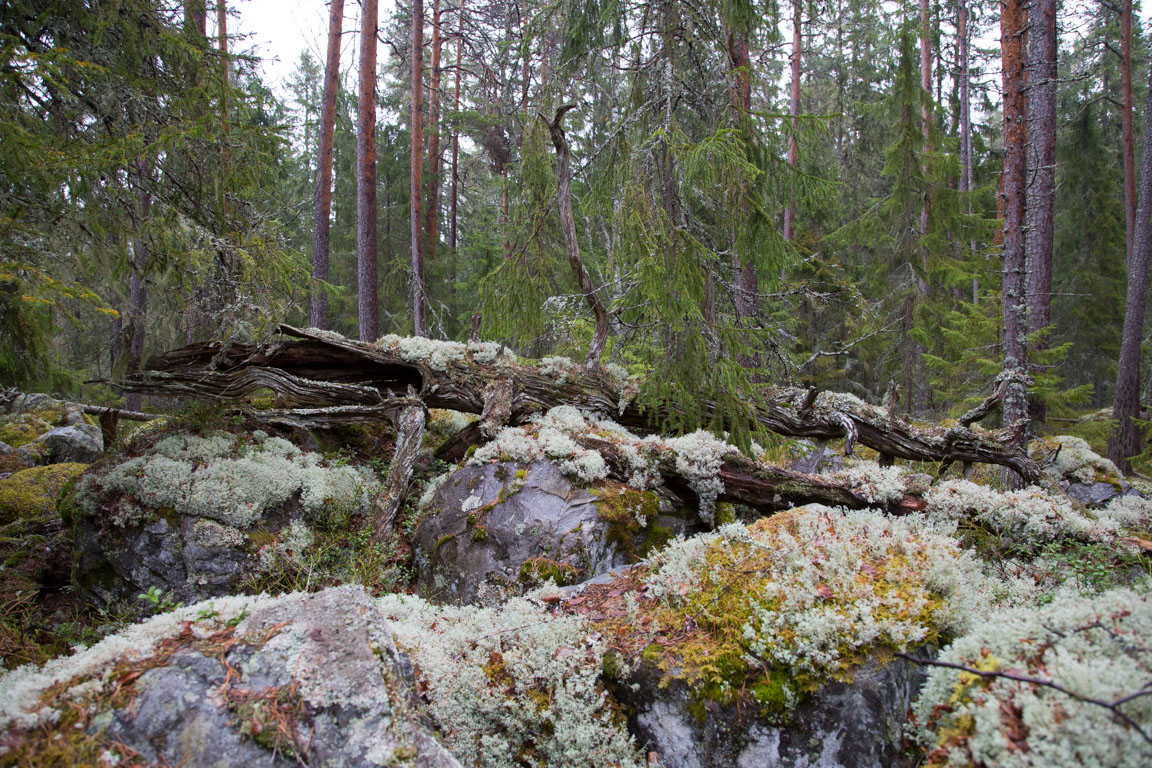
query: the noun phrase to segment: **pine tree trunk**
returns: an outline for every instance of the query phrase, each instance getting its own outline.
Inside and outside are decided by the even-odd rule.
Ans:
[[[1127,256],[1131,259],[1135,240],[1136,192],[1134,113],[1132,78],[1132,0],[1123,0],[1121,12],[1121,61],[1122,91],[1122,133],[1124,164],[1124,180],[1127,244]]]
[[[1049,326],[1051,315],[1052,264],[1054,241],[1054,207],[1056,147],[1056,107],[1057,49],[1056,0],[1034,0],[1030,13],[1031,29],[1029,40],[1028,164],[1030,181],[1028,190],[1026,247],[1027,257],[1028,330],[1031,334]],[[1043,422],[1046,416],[1043,404],[1034,399],[1030,408],[1032,420]],[[1048,345],[1038,338],[1033,349],[1042,350]]]
[[[921,87],[924,92],[922,96],[923,101],[921,113],[923,142],[923,153],[931,152],[931,133],[932,111],[930,104],[932,89],[932,56],[930,7],[929,0],[920,0],[921,27],[920,32],[921,74]],[[926,158],[921,168],[925,181],[925,190],[920,215],[920,227],[921,235],[928,234],[928,227],[930,203],[926,180],[929,174]],[[924,259],[928,260],[925,252]]]
[[[580,255],[571,196],[571,174],[569,145],[562,127],[562,120],[567,111],[573,109],[576,105],[566,105],[558,108],[554,119],[550,122],[542,113],[537,116],[547,126],[558,157],[558,189],[557,196],[567,252],[573,273],[595,318],[595,332],[587,354],[586,367],[592,369],[598,366],[609,334],[610,326],[608,315]]]
[[[967,0],[958,0],[958,14],[957,29],[959,68],[960,134],[960,153],[961,175],[959,187],[962,192],[969,192],[973,190],[972,163],[970,88],[971,83],[969,41],[969,16]],[[969,212],[971,212],[971,200],[969,200]]]
[[[792,133],[789,139],[787,162],[794,170],[798,165],[798,151],[797,136],[800,125],[798,117],[800,113],[800,88],[802,52],[802,6],[800,0],[793,0],[793,39],[790,65],[791,74],[790,113],[792,120]],[[785,211],[783,235],[785,240],[792,240],[794,235],[795,208],[796,204],[794,195]]]
[[[454,120],[452,132],[452,150],[450,191],[450,243],[454,259],[457,259],[456,253],[458,241],[457,217],[458,211],[458,174],[459,152],[459,127]],[[461,84],[463,21],[463,2],[461,2],[458,34],[456,42],[456,56],[454,82],[454,108],[458,113],[461,108]]]
[[[438,229],[441,160],[440,143],[440,102],[442,37],[440,28],[441,20],[441,0],[433,0],[432,53],[429,94],[429,116],[427,160],[430,167],[427,204],[425,212],[425,261],[435,261],[439,234]]]
[[[1004,214],[1003,239],[1002,317],[1003,321],[1003,369],[1012,376],[1013,382],[1006,391],[1003,407],[1005,427],[1027,422],[1027,388],[1025,384],[1027,327],[1025,321],[1026,281],[1026,254],[1024,234],[1026,199],[1026,145],[1027,141],[1025,77],[1022,37],[1025,25],[1024,0],[1004,0],[1001,5],[1001,40],[1004,130],[1003,189]],[[1008,479],[1011,485],[1019,484],[1019,477],[1013,474]],[[1023,442],[1023,429],[1017,433]]]
[[[376,175],[376,80],[378,0],[362,0],[357,132],[358,165],[357,184],[357,258],[359,338],[371,342],[379,336],[378,319]]]
[[[1130,458],[1141,451],[1141,435],[1134,421],[1140,410],[1140,351],[1143,333],[1149,278],[1149,269],[1152,258],[1152,142],[1149,128],[1152,124],[1152,68],[1150,68],[1150,81],[1145,110],[1145,137],[1134,245],[1128,264],[1128,279],[1125,317],[1113,415],[1117,422],[1116,432],[1109,444],[1109,456],[1125,473],[1131,470]]]
[[[151,213],[151,196],[146,187],[151,172],[148,162],[140,158],[136,163],[137,199],[139,220],[136,234],[132,244],[133,257],[128,308],[127,326],[129,337],[126,372],[135,372],[140,370],[143,357],[146,332],[147,304],[147,288],[145,273],[148,267],[149,256],[147,240],[139,230],[145,227]],[[142,394],[129,392],[125,397],[125,406],[127,410],[140,411],[142,404]]]
[[[314,213],[313,260],[313,280],[327,281],[329,276],[330,226],[335,124],[344,0],[331,0],[328,39],[322,102]],[[314,286],[311,303],[310,323],[313,327],[324,329],[328,328],[328,300],[326,290]]]
[[[184,28],[186,33],[198,35],[198,39],[203,40],[207,34],[206,18],[207,20],[207,7],[206,0],[186,0],[184,4]]]
[[[426,308],[421,210],[423,187],[423,114],[423,35],[424,19],[423,0],[413,0],[411,25],[411,124],[410,139],[411,143],[410,164],[410,249],[414,336],[426,336]]]

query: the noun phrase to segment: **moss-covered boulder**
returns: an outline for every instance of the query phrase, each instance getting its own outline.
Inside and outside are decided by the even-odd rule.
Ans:
[[[148,445],[135,444],[132,453],[95,466],[78,484],[76,495],[76,577],[83,589],[103,599],[130,598],[146,593],[164,596],[159,602],[187,602],[236,592],[316,587],[327,582],[321,566],[331,561],[332,554],[356,540],[355,521],[367,514],[380,485],[371,470],[328,460],[320,454],[303,451],[285,439],[258,432],[240,435],[218,432],[202,436],[179,432],[154,436]],[[321,547],[322,532],[334,533],[341,541]],[[301,578],[280,578],[286,571]]]
[[[931,647],[963,631],[979,616],[990,587],[973,559],[946,531],[916,520],[888,518],[873,512],[846,513],[812,505],[751,524],[731,524],[691,539],[676,541],[615,582],[589,587],[565,603],[564,610],[588,617],[616,651],[606,670],[618,681],[613,690],[627,710],[634,733],[660,755],[661,765],[688,768],[741,765],[816,765],[858,768],[902,765],[902,726],[921,677],[918,667],[893,655]]]
[[[637,560],[653,547],[700,525],[695,515],[673,516],[660,511],[672,509],[655,491],[641,491],[602,480],[590,484],[565,474],[558,463],[544,460],[527,463],[500,461],[465,465],[438,481],[424,503],[423,520],[413,539],[420,593],[435,601],[467,604],[483,598],[489,601],[530,588],[549,580],[561,585],[578,583]]]
[[[61,463],[22,470],[0,480],[0,525],[17,519],[40,520],[55,514],[57,499],[65,487],[89,466],[83,463]]]
[[[106,639],[87,650],[40,667],[26,667],[0,678],[0,743],[5,748],[0,763],[23,766],[133,764],[199,766],[242,765],[269,768],[300,765],[363,767],[414,765],[432,768],[458,768],[459,764],[437,741],[419,710],[408,661],[396,647],[383,614],[363,590],[345,586],[310,595],[222,599],[163,614]]]

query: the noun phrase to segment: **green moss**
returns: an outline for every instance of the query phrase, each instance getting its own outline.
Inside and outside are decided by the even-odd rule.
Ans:
[[[88,465],[77,463],[63,463],[31,468],[13,474],[0,482],[0,522],[8,522],[19,518],[30,519],[40,519],[55,512],[57,498],[66,485],[84,471]]]
[[[26,411],[18,415],[7,417],[0,423],[0,441],[5,443],[14,448],[21,447],[34,441],[60,423],[65,415],[64,410],[60,409],[38,409]]]
[[[441,548],[450,541],[456,537],[456,534],[447,534],[441,537],[436,541],[434,552],[438,553]]]
[[[577,583],[579,573],[575,567],[567,563],[545,557],[537,557],[524,561],[519,570],[519,580],[523,583],[531,584],[551,581],[560,586],[566,586]]]
[[[653,548],[658,547],[672,538],[672,532],[665,527],[656,525],[654,521],[659,514],[659,498],[654,491],[640,491],[618,483],[607,483],[602,487],[591,490],[596,499],[597,517],[608,525],[607,540],[619,549],[630,562],[635,562],[647,555]]]
[[[730,503],[723,502],[716,505],[714,516],[714,522],[717,527],[723,525],[736,522],[736,513],[735,506]]]

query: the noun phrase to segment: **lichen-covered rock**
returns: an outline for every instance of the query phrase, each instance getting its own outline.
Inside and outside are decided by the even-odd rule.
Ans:
[[[973,558],[943,529],[918,518],[889,518],[874,512],[845,512],[812,505],[748,525],[734,524],[668,546],[615,582],[586,588],[561,608],[588,617],[617,652],[608,665],[619,699],[628,706],[634,732],[660,755],[662,764],[688,767],[750,765],[886,766],[899,764],[901,730],[919,673],[892,655],[931,646],[966,630],[991,598],[991,585]]]
[[[482,597],[501,596],[549,579],[563,585],[577,583],[629,562],[646,551],[646,545],[686,531],[687,521],[661,515],[656,493],[605,485],[589,490],[574,485],[553,462],[542,460],[527,464],[503,462],[466,465],[448,476],[432,493],[413,543],[418,571],[417,587],[422,595],[439,602],[470,603]]]
[[[362,589],[343,586],[310,595],[293,594],[279,598],[230,598],[162,615],[41,669],[25,667],[0,680],[7,694],[0,706],[0,723],[7,758],[18,764],[50,747],[67,746],[74,765],[138,757],[149,764],[183,765],[189,768],[232,765],[269,766],[311,765],[356,767],[409,765],[452,768],[460,765],[437,741],[417,707],[409,661],[397,649],[383,614]]]
[[[542,590],[494,607],[432,605],[417,597],[390,594],[377,601],[388,618],[398,646],[412,656],[421,696],[445,743],[464,764],[472,768],[518,768],[522,766],[580,766],[584,768],[640,768],[642,754],[627,730],[625,720],[600,680],[606,646],[603,637],[579,617],[553,614],[546,606],[556,594]]]
[[[1100,506],[1121,494],[1123,488],[1108,482],[1093,482],[1089,483],[1073,482],[1068,485],[1065,492],[1072,498],[1090,507]]]
[[[1079,766],[1108,766],[1112,768],[1141,768],[1152,764],[1152,697],[1147,694],[1152,675],[1152,653],[1147,642],[1152,633],[1152,583],[1145,581],[1134,589],[1122,588],[1092,596],[1066,590],[1041,607],[1015,606],[1001,610],[944,649],[939,660],[961,668],[934,667],[916,705],[922,740],[928,751],[924,766],[995,766],[999,768],[1075,768]],[[1108,705],[1126,699],[1114,712]]]
[[[1090,484],[1098,482],[1110,483],[1119,488],[1122,482],[1121,474],[1113,462],[1094,452],[1087,441],[1078,437],[1066,435],[1060,435],[1033,441],[1029,447],[1029,454],[1043,463],[1045,471],[1064,482]]]
[[[178,432],[141,449],[141,455],[99,465],[83,477],[76,491],[76,577],[81,586],[103,599],[130,598],[156,588],[171,601],[193,602],[204,598],[243,591],[244,579],[254,579],[285,561],[304,564],[314,540],[309,529],[367,511],[380,485],[370,471],[352,466],[330,464],[320,454],[305,452],[283,439],[258,432],[241,437],[219,432],[203,438]]]

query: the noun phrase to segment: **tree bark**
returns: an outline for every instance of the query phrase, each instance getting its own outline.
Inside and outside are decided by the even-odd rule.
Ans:
[[[457,227],[458,201],[459,127],[454,120],[452,131],[452,150],[450,191],[450,244],[453,254],[453,258],[457,259],[458,231]],[[463,2],[461,2],[458,35],[456,41],[456,57],[454,77],[454,108],[458,113],[461,108],[461,83],[463,24]]]
[[[1131,260],[1135,241],[1136,193],[1135,150],[1132,54],[1132,0],[1123,0],[1121,10],[1121,61],[1122,91],[1122,136],[1124,160],[1124,180],[1127,242],[1127,257]]]
[[[146,160],[140,159],[136,162],[138,221],[137,231],[132,244],[133,253],[127,324],[129,336],[126,371],[139,371],[143,358],[147,320],[147,285],[145,277],[149,259],[149,250],[146,237],[142,231],[151,215],[151,196],[147,190],[150,167]],[[138,393],[127,393],[125,400],[126,410],[139,411],[142,406],[142,396]]]
[[[376,192],[376,76],[378,12],[378,0],[363,0],[362,7],[357,130],[358,134],[357,223],[358,329],[360,340],[373,341],[379,336],[378,317],[378,265]]]
[[[967,0],[958,0],[957,36],[959,65],[959,92],[960,112],[959,119],[961,176],[959,186],[961,192],[971,192],[973,188],[972,163],[970,88],[971,83],[969,41],[969,16]],[[971,212],[971,200],[969,200],[969,212]]]
[[[636,433],[651,433],[676,414],[666,406],[641,408],[631,397],[621,394],[621,382],[599,368],[559,382],[531,362],[495,366],[473,362],[466,354],[433,369],[427,361],[406,359],[398,352],[327,333],[323,334],[281,325],[285,339],[260,346],[197,344],[149,358],[147,370],[129,375],[117,385],[120,389],[157,395],[222,400],[238,400],[262,388],[272,388],[285,406],[333,409],[354,406],[359,418],[383,418],[411,401],[390,393],[414,390],[427,407],[452,409],[475,414],[501,412],[501,420],[515,426],[557,405],[568,405],[609,416]],[[991,463],[1009,467],[1031,482],[1040,482],[1043,473],[1022,449],[1018,429],[987,431],[962,425],[947,427],[921,427],[904,422],[887,411],[846,396],[785,387],[765,388],[755,416],[761,428],[781,435],[818,439],[847,439],[849,451],[856,441],[889,457],[918,461]],[[488,408],[488,402],[499,392],[511,393],[507,405],[498,409]],[[705,421],[713,406],[704,402]]]
[[[1028,331],[1030,335],[1049,326],[1051,319],[1051,295],[1054,224],[1056,142],[1056,107],[1057,49],[1056,0],[1034,0],[1030,14],[1031,28],[1029,39],[1028,161],[1030,180],[1028,191],[1026,245],[1028,312]],[[1032,420],[1043,422],[1046,416],[1043,403],[1033,400],[1030,410]],[[1040,351],[1048,346],[1043,339],[1037,339],[1033,348]]]
[[[197,39],[202,40],[206,37],[207,33],[206,21],[207,17],[207,5],[206,0],[186,0],[184,4],[184,28],[187,33],[198,35]]]
[[[1150,83],[1145,110],[1145,138],[1134,246],[1128,264],[1128,277],[1125,318],[1118,372],[1113,417],[1117,422],[1116,432],[1109,444],[1109,456],[1125,473],[1131,470],[1130,458],[1140,452],[1141,438],[1139,429],[1134,421],[1140,411],[1140,350],[1143,333],[1149,277],[1149,267],[1152,260],[1152,142],[1149,128],[1152,124],[1152,68],[1150,68]]]
[[[413,0],[411,26],[411,122],[410,139],[411,143],[410,166],[410,251],[414,336],[426,336],[426,305],[421,211],[423,188],[423,114],[423,35],[424,19],[423,0]]]
[[[591,369],[598,367],[610,330],[609,317],[580,255],[571,196],[571,174],[569,146],[562,125],[563,118],[567,111],[574,109],[576,105],[564,105],[556,111],[554,119],[550,121],[543,114],[538,114],[539,119],[546,125],[558,157],[558,188],[557,197],[569,264],[595,320],[595,331],[586,358],[586,368]]]
[[[743,134],[748,130],[751,110],[751,65],[747,30],[730,30],[727,35],[729,62],[732,69],[732,97],[733,121],[736,128]],[[734,306],[738,319],[755,318],[759,312],[758,300],[759,282],[755,267],[749,255],[742,255],[734,246],[732,255],[734,276]],[[749,358],[743,362],[751,365],[755,359]]]
[[[425,213],[425,262],[435,260],[439,234],[438,228],[441,159],[440,144],[440,103],[442,38],[441,33],[441,7],[440,0],[433,0],[432,43],[432,52],[429,93],[429,115],[427,160],[429,167],[428,193]]]
[[[930,4],[928,0],[920,0],[920,11],[921,17],[920,36],[922,106],[921,110],[924,159],[921,168],[925,183],[925,190],[920,215],[920,231],[922,236],[928,233],[930,202],[927,184],[929,173],[927,154],[932,148],[931,140],[932,116],[931,100],[932,94],[932,54]],[[926,252],[923,258],[927,261]]]
[[[1003,191],[1004,206],[1003,239],[1002,317],[1003,323],[1003,370],[1014,375],[1005,395],[1003,411],[1005,425],[1011,427],[1027,423],[1027,388],[1023,374],[1026,369],[1026,254],[1024,234],[1026,205],[1026,147],[1027,143],[1025,77],[1022,38],[1025,30],[1023,0],[1001,0],[1001,34],[1004,134]],[[1017,485],[1020,480],[1014,476],[1009,478],[1010,484]],[[1025,434],[1022,428],[1019,433],[1022,446]]]
[[[791,73],[790,114],[792,118],[792,132],[789,138],[787,161],[788,165],[795,170],[798,166],[798,148],[797,137],[800,127],[800,91],[802,48],[802,6],[800,0],[793,0],[793,39],[790,60]],[[790,241],[794,238],[794,226],[796,202],[794,193],[785,212],[783,234],[784,239]]]
[[[329,276],[330,228],[335,124],[344,0],[331,0],[327,49],[322,102],[314,213],[313,264],[313,280],[327,282]],[[311,302],[310,322],[313,327],[324,329],[328,328],[328,299],[326,290],[321,287],[314,287]]]

